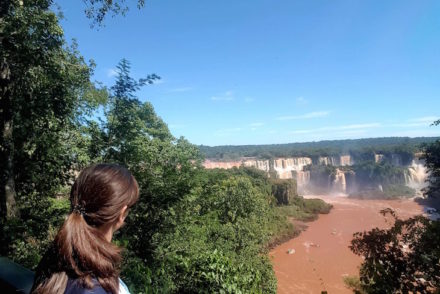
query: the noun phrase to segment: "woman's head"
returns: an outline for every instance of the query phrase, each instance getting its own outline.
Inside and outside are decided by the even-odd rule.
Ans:
[[[117,224],[121,219],[129,208],[137,201],[139,192],[136,180],[126,168],[115,164],[97,164],[84,169],[77,178],[71,190],[70,199],[72,213],[76,213],[82,215],[88,224],[97,228],[111,224]]]
[[[121,166],[113,164],[97,164],[84,169],[80,174],[72,187],[70,197],[71,211],[54,240],[54,249],[57,257],[56,268],[50,267],[39,269],[43,271],[51,271],[38,274],[34,286],[34,293],[64,293],[65,286],[68,277],[79,279],[88,288],[93,287],[93,279],[97,279],[103,288],[109,292],[118,293],[118,287],[119,265],[121,260],[120,249],[110,242],[112,233],[122,225],[130,207],[137,201],[139,192],[138,185],[135,179],[127,169]]]

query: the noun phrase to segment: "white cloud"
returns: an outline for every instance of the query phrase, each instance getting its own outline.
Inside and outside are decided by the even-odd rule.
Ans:
[[[408,120],[412,122],[426,123],[430,124],[434,122],[435,121],[440,119],[440,117],[436,116],[427,116],[423,117],[415,118]]]
[[[249,124],[250,127],[259,127],[264,125],[264,123],[260,122],[257,122]]]
[[[423,130],[409,130],[392,133],[391,136],[399,136],[412,137],[431,136],[440,136],[440,131],[436,129],[432,128],[433,129]]]
[[[249,97],[247,97],[244,99],[246,103],[249,103],[254,101],[256,99]]]
[[[312,112],[301,115],[291,116],[285,116],[277,117],[277,120],[293,120],[308,119],[324,117],[328,116],[330,113],[330,111],[315,111],[317,112]]]
[[[211,99],[211,100],[216,101],[231,101],[235,99],[234,94],[232,91],[227,91],[221,95],[216,96],[212,96]]]
[[[181,88],[176,88],[168,90],[168,92],[172,93],[179,92],[187,92],[192,90],[194,88],[190,87],[179,87]]]
[[[363,124],[359,124],[343,125],[335,128],[340,130],[355,129],[372,128],[380,127],[382,125],[379,123],[367,123]]]
[[[113,77],[117,75],[118,73],[117,69],[115,68],[111,68],[107,70],[107,76],[109,77]]]
[[[304,97],[297,97],[296,99],[296,103],[300,105],[303,105],[308,103],[308,99],[307,101]]]
[[[154,80],[153,83],[155,85],[161,84],[165,83],[165,80],[163,79],[156,79],[158,80]]]
[[[411,128],[414,127],[424,127],[429,126],[429,123],[425,122],[415,122],[413,123],[399,123],[391,124],[388,126],[393,127]]]
[[[381,123],[367,123],[363,124],[355,124],[345,125],[335,126],[323,127],[312,129],[295,130],[290,132],[292,134],[303,134],[316,133],[332,131],[341,131],[350,132],[350,130],[357,130],[357,131],[365,129],[381,127]]]

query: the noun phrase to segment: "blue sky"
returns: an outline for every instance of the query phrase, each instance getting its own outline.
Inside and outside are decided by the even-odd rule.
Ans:
[[[62,23],[67,39],[76,38],[81,52],[87,59],[93,58],[97,64],[95,79],[109,85],[113,84],[115,65],[124,57],[132,63],[132,76],[140,78],[152,72],[162,76],[161,82],[144,88],[139,94],[140,100],[151,102],[159,116],[163,118],[175,136],[184,136],[194,144],[215,145],[266,144],[386,136],[440,136],[440,127],[429,127],[430,123],[440,116],[440,1],[384,1],[380,0],[312,1],[230,0],[194,1],[146,0],[146,7],[140,10],[132,7],[126,17],[107,17],[104,28],[92,29],[83,12],[85,7],[82,1],[58,1],[65,16]]]

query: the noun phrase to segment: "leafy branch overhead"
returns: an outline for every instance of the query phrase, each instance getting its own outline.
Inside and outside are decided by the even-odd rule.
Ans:
[[[112,16],[119,15],[125,16],[129,9],[129,5],[128,5],[126,0],[83,0],[86,6],[85,13],[88,18],[92,20],[92,24],[102,25],[103,22],[106,16],[110,13]],[[130,0],[129,2],[136,3],[138,9],[142,8],[145,4],[145,0]]]

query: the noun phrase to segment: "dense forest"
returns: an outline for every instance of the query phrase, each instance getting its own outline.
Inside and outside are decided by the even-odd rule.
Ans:
[[[317,213],[327,213],[331,207],[320,200],[306,200],[297,196],[295,181],[275,181],[255,169],[206,170],[201,166],[202,156],[198,148],[183,138],[175,138],[149,102],[142,102],[137,95],[139,89],[161,78],[155,74],[149,74],[137,81],[130,76],[130,63],[123,58],[118,65],[116,80],[113,86],[107,88],[91,81],[95,63],[85,61],[74,42],[69,45],[65,40],[56,14],[50,10],[51,1],[12,1],[2,6],[1,23],[1,113],[0,126],[2,130],[0,154],[1,177],[0,198],[1,202],[0,255],[9,257],[23,266],[34,269],[52,241],[58,229],[70,211],[69,191],[76,174],[86,166],[99,162],[114,162],[128,167],[138,181],[140,188],[140,199],[129,215],[126,226],[114,238],[115,243],[125,248],[121,275],[133,293],[192,293],[196,292],[251,293],[276,293],[276,279],[266,252],[273,245],[298,233],[297,229],[287,220],[289,216],[306,220],[316,218]],[[95,115],[99,109],[103,116]]]
[[[322,156],[333,156],[349,154],[353,157],[355,161],[374,160],[374,154],[398,154],[404,157],[412,157],[414,153],[421,152],[423,144],[434,142],[438,138],[434,137],[419,137],[415,138],[403,137],[388,137],[384,138],[371,138],[361,139],[339,140],[299,143],[260,145],[222,146],[215,146],[213,147],[201,145],[199,148],[206,158],[223,161],[236,160],[245,157],[254,157],[264,159],[268,159],[282,157],[310,157],[313,159]]]
[[[299,231],[288,221],[289,217],[305,220],[315,219],[319,213],[328,213],[332,207],[317,199],[306,200],[296,194],[296,181],[269,178],[265,173],[251,168],[236,168],[229,170],[207,170],[202,167],[203,156],[223,159],[250,156],[267,157],[376,152],[391,152],[414,153],[422,142],[432,142],[434,138],[393,138],[319,142],[281,145],[199,148],[183,138],[174,138],[164,121],[156,114],[151,103],[141,101],[137,94],[140,89],[161,78],[154,73],[136,81],[130,74],[130,63],[124,59],[119,62],[115,84],[108,88],[92,81],[95,63],[83,59],[75,42],[66,42],[58,17],[51,9],[52,1],[6,1],[0,4],[0,129],[0,255],[8,257],[28,268],[35,269],[42,255],[50,245],[59,227],[71,209],[68,196],[74,177],[85,167],[96,162],[114,162],[128,167],[140,185],[140,199],[128,216],[127,225],[115,235],[114,242],[125,248],[121,276],[128,284],[132,293],[276,293],[276,279],[267,252],[270,247],[296,235]],[[381,252],[389,252],[389,244],[399,244],[393,238],[401,227],[392,231],[360,234],[353,244],[354,251],[367,257],[361,271],[358,288],[369,293],[383,293],[393,289],[408,277],[379,265],[375,258]],[[398,255],[404,265],[410,265],[411,273],[421,274],[431,287],[438,287],[439,225],[423,218],[415,236],[415,244],[420,245],[407,260]],[[440,140],[424,147],[428,167],[431,171],[429,196],[437,193],[440,164],[438,159]],[[124,10],[119,1],[84,1],[91,4],[87,12],[99,24],[108,11],[118,13]],[[383,254],[387,265],[396,256]],[[368,246],[376,236],[378,247]],[[386,274],[375,275],[376,271],[386,269]]]

